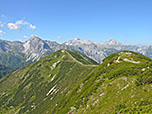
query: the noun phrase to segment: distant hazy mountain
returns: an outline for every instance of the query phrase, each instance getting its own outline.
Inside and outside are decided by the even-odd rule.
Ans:
[[[152,58],[152,46],[143,46],[129,45],[125,45],[115,40],[111,40],[106,42],[102,44],[94,42],[87,40],[81,40],[78,38],[68,41],[62,44],[60,44],[56,42],[54,42],[43,40],[36,36],[32,36],[30,39],[25,42],[21,42],[17,41],[12,42],[8,41],[0,40],[0,64],[8,66],[14,69],[17,69],[22,67],[33,62],[37,61],[42,58],[58,50],[62,49],[66,49],[72,51],[78,51],[82,53],[96,61],[96,62],[101,63],[104,58],[113,53],[120,52],[118,51],[128,50],[140,53],[151,58]]]
[[[87,40],[82,41],[82,40],[76,38],[76,39],[65,42],[64,44],[70,46],[74,46],[74,49],[79,51],[85,54],[86,55],[99,63],[101,63],[103,59],[109,55],[111,55],[113,53],[119,52],[124,50],[128,50],[140,53],[151,58],[152,58],[152,50],[151,46],[143,46],[129,45],[125,45],[115,40],[111,40],[106,42],[102,44],[101,44]]]
[[[104,45],[123,45],[121,43],[115,40],[111,40],[109,41],[104,43]]]

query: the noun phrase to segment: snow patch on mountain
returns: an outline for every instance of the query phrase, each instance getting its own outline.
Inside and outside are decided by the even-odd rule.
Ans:
[[[56,62],[51,66],[51,70],[53,70],[56,66],[59,62],[60,64],[60,60]]]
[[[56,90],[57,89],[55,89],[57,85],[56,85],[52,87],[46,95],[47,96],[52,92]]]
[[[127,89],[125,88],[129,87],[129,84],[126,85],[126,86],[121,89],[122,90]]]
[[[120,55],[115,62],[118,63],[120,63],[119,59],[120,61]]]
[[[133,63],[138,64],[140,63],[140,61],[136,61],[130,60],[126,58],[122,60],[124,60],[124,61]]]
[[[56,74],[52,77],[51,82],[55,79],[56,75]]]

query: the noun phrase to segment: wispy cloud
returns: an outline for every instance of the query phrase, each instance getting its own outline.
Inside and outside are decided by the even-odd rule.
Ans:
[[[3,28],[5,26],[7,18],[4,14],[1,14],[0,17],[0,28]]]
[[[2,18],[6,18],[6,15],[2,14],[0,16]]]
[[[30,38],[28,36],[24,36],[25,39]]]
[[[19,20],[14,23],[8,23],[7,25],[9,29],[14,30],[21,30],[21,26],[19,25],[26,25],[30,28],[34,30],[35,28],[36,30],[36,26],[31,24],[32,23],[27,22],[23,20]]]
[[[20,30],[20,26],[17,24],[12,23],[8,23],[7,25],[9,29],[14,30]]]
[[[58,36],[55,38],[59,39],[63,39],[63,37],[62,36]]]
[[[5,31],[4,33],[1,29],[0,31],[0,35],[4,35],[5,33]]]
[[[0,21],[0,27],[4,27],[4,26]]]
[[[4,23],[3,25],[0,19],[0,26],[1,28],[4,27]]]
[[[17,20],[15,24],[20,25],[28,25],[30,23],[23,21],[25,20],[18,20],[18,22]]]

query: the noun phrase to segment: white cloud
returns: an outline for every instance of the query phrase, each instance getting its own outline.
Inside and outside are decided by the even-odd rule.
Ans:
[[[15,24],[19,25],[26,24],[23,20],[18,20],[18,22],[17,20]]]
[[[28,37],[29,36],[25,36],[23,37],[27,39]]]
[[[7,24],[9,29],[14,30],[20,30],[20,26],[17,24],[11,23],[9,23]]]
[[[0,27],[4,27],[4,26],[0,21]]]
[[[4,27],[4,26],[1,21],[0,19],[0,27]]]
[[[26,25],[30,28],[34,30],[35,28],[36,30],[36,26],[29,23],[23,20],[19,20],[14,23],[8,23],[8,28],[12,30],[13,28],[13,30],[17,30],[21,29],[20,25]]]
[[[16,21],[16,24],[19,25],[30,25],[30,23],[26,22],[23,20],[20,20]]]
[[[2,18],[6,18],[6,15],[2,14],[0,16]]]
[[[0,31],[0,35],[4,35],[5,33],[5,31],[4,33],[1,29]]]
[[[36,30],[36,26],[31,24],[30,23],[29,27],[34,30],[35,28]]]

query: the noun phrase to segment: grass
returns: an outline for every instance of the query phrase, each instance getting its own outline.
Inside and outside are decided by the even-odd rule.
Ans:
[[[45,112],[47,110],[51,111],[55,105],[56,105],[60,98],[61,98],[75,87],[76,84],[92,71],[95,67],[93,66],[84,66],[83,63],[79,64],[79,58],[77,61],[73,60],[73,59],[68,51],[64,50],[60,50],[55,53],[51,54],[51,55],[44,58],[39,61],[29,65],[28,66],[14,72],[4,77],[0,80],[0,105],[1,109],[0,113],[16,113],[14,112],[22,113],[37,114]],[[47,94],[55,85],[55,89],[48,96]],[[94,65],[95,61],[91,62],[93,63],[89,62],[89,65]],[[51,79],[54,77],[54,80]]]
[[[64,97],[58,102],[58,106],[54,108],[53,112],[56,114],[66,113],[81,114],[83,113],[88,114],[108,114],[122,112],[127,110],[129,111],[127,112],[132,111],[132,113],[139,112],[136,108],[144,110],[144,112],[148,113],[151,111],[150,106],[151,108],[152,98],[152,90],[151,81],[152,81],[150,77],[151,75],[151,62],[152,60],[148,58],[137,53],[132,52],[128,51],[124,51],[116,54],[113,54],[105,59],[103,63],[91,73],[82,80],[77,85],[68,95]],[[141,62],[138,64],[124,61],[125,57],[126,58],[130,60],[139,61]],[[148,83],[143,83],[142,82],[144,78],[148,79]],[[116,61],[121,55],[120,63],[116,63]],[[141,83],[143,84],[138,86],[137,82]],[[142,69],[144,68],[148,68],[144,71]],[[80,88],[81,87],[81,91],[77,92]],[[144,106],[140,104],[144,102]],[[134,111],[132,107],[136,107]],[[73,108],[71,110],[71,107],[75,107]],[[109,62],[110,66],[108,64]],[[132,54],[127,54],[130,53]]]

